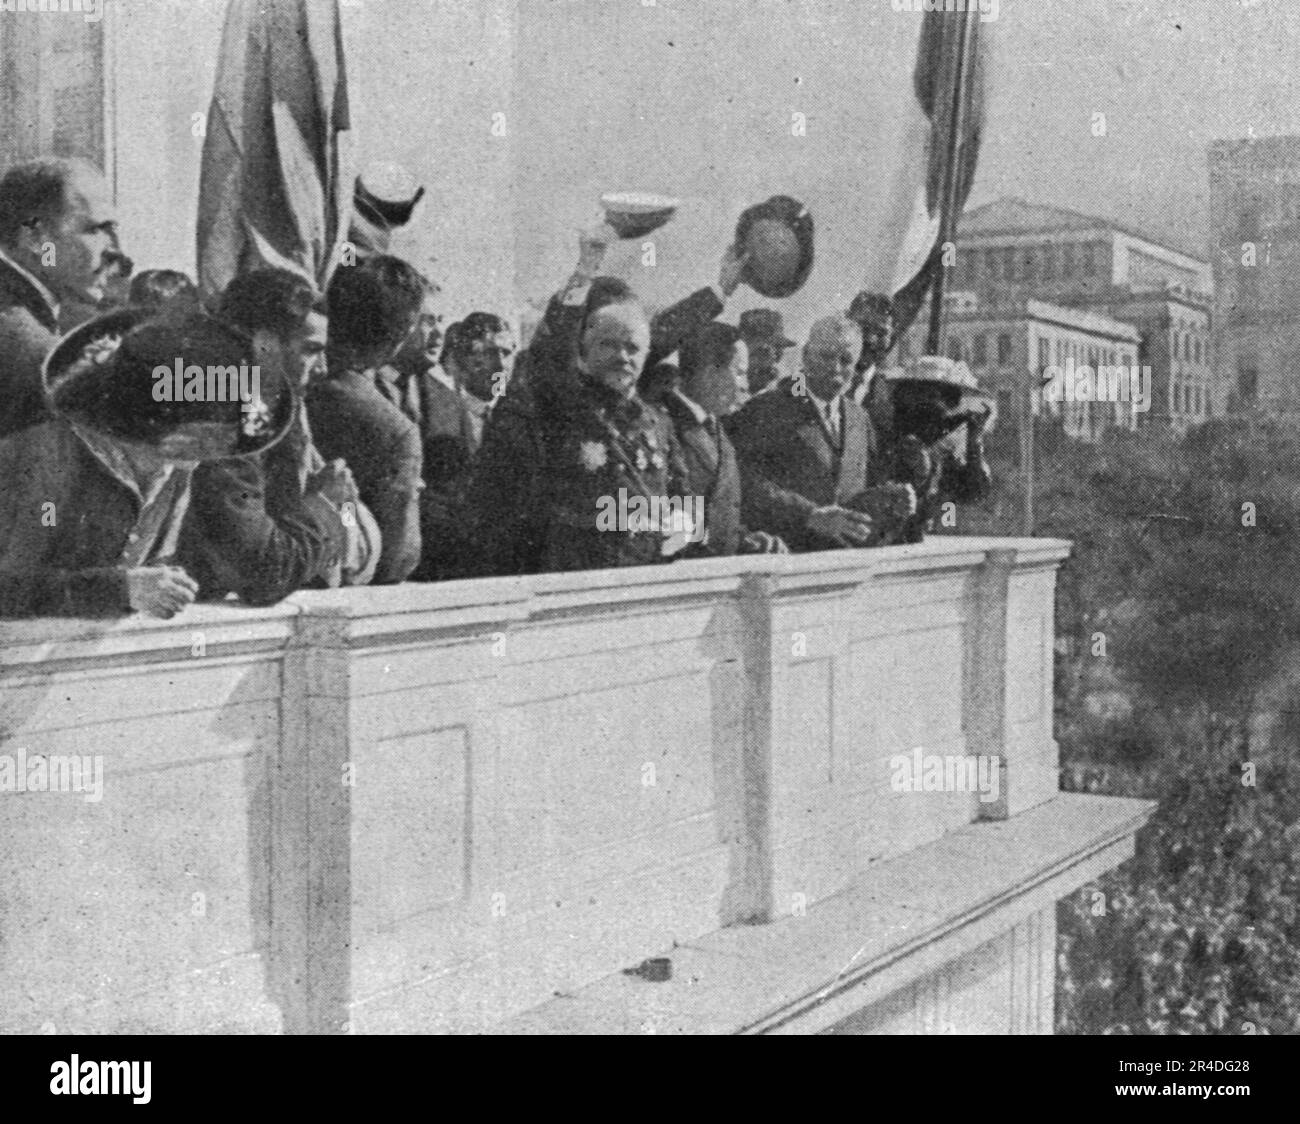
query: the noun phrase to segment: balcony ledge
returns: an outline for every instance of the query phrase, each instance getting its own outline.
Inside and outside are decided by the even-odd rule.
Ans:
[[[1074,794],[1062,794],[1010,820],[973,823],[918,848],[870,867],[846,890],[809,908],[803,917],[787,917],[766,925],[729,927],[661,953],[672,958],[673,979],[659,984],[618,973],[509,1019],[492,1031],[503,1034],[715,1034],[814,1033],[827,1029],[931,969],[963,955],[1132,856],[1135,834],[1155,810],[1152,802]]]

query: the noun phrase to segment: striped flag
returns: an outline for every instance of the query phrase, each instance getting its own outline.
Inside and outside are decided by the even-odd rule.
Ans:
[[[965,11],[934,11],[923,13],[912,87],[922,124],[916,135],[922,140],[923,153],[915,165],[916,185],[911,195],[910,210],[892,282],[896,325],[901,334],[913,320],[937,281],[942,290],[943,244],[956,238],[957,223],[974,181],[984,117],[989,25],[981,20],[977,4],[971,2]]]
[[[323,288],[338,260],[340,244],[346,234],[352,196],[348,90],[338,0],[231,0],[222,37],[215,89],[208,116],[201,171],[197,240],[199,283],[205,299],[221,291],[235,275],[264,265],[299,271]]]

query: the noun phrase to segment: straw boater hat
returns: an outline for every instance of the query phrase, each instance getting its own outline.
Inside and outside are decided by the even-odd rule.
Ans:
[[[940,356],[921,356],[905,366],[893,368],[886,372],[886,379],[896,383],[919,383],[945,387],[952,391],[956,401],[955,413],[966,413],[972,410],[983,411],[988,409],[994,398],[979,387],[978,381],[968,366],[963,362]]]
[[[255,398],[247,402],[230,393],[230,383],[223,379],[225,400],[209,400],[206,375],[209,367],[252,369],[256,363],[250,339],[230,326],[200,313],[180,321],[157,318],[156,309],[125,308],[94,318],[64,336],[47,357],[42,372],[44,393],[53,413],[106,436],[152,445],[172,459],[201,461],[256,454],[272,447],[288,430],[296,413],[297,394],[280,372],[259,367]],[[178,361],[182,369],[198,365],[205,372],[203,401],[174,401],[174,381],[165,392],[156,393],[163,381],[154,372],[161,367],[173,371]],[[251,377],[245,387],[253,390]]]

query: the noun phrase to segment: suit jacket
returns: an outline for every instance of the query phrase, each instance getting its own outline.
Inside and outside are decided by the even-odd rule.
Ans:
[[[125,615],[131,612],[125,573],[130,561],[141,511],[139,498],[107,469],[66,421],[55,419],[27,427],[0,440],[0,582],[0,617]],[[165,501],[170,506],[184,503],[188,481],[178,477],[172,493]]]
[[[200,585],[200,598],[218,600],[232,591],[248,604],[269,606],[309,584],[340,560],[347,541],[341,517],[329,501],[314,493],[299,495],[283,475],[267,472],[276,460],[291,455],[283,441],[264,454],[203,464],[195,471],[190,502],[177,560]]]
[[[423,486],[420,432],[415,424],[384,398],[375,385],[372,372],[345,371],[310,386],[307,397],[308,417],[316,446],[326,461],[343,458],[352,471],[361,501],[370,509],[381,531],[383,541],[380,561],[374,577],[374,584],[403,582],[418,565],[421,552],[419,497]]]
[[[416,580],[445,580],[465,576],[471,566],[469,558],[473,545],[467,541],[463,512],[464,495],[472,462],[482,442],[484,420],[473,412],[462,396],[430,372],[424,372],[415,382],[420,414],[418,421],[422,438],[424,491],[420,501],[423,554],[420,564],[411,576]]]
[[[878,443],[867,411],[845,396],[841,440],[833,444],[810,396],[794,394],[794,380],[784,380],[772,390],[753,398],[727,423],[740,465],[743,521],[748,528],[770,532],[783,538],[793,552],[834,548],[837,544],[820,538],[807,530],[807,519],[814,509],[829,505],[845,505],[874,482],[870,477]]]
[[[49,418],[41,386],[41,366],[58,338],[57,316],[47,297],[25,276],[4,259],[0,259],[0,437]]]
[[[737,554],[744,532],[741,517],[741,481],[737,458],[732,443],[716,417],[706,414],[703,421],[678,393],[670,393],[664,401],[664,409],[672,421],[685,468],[687,495],[703,497],[707,540],[704,553],[717,556]]]

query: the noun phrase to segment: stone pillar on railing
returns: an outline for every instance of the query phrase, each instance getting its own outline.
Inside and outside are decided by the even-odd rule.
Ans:
[[[347,617],[308,610],[299,617],[299,629],[286,660],[283,699],[283,735],[278,772],[275,845],[281,850],[273,866],[284,873],[273,908],[280,975],[296,982],[283,999],[287,1033],[345,1033],[348,1029],[350,991],[351,861],[351,680]]]
[[[771,798],[774,721],[772,710],[772,684],[773,652],[772,603],[775,580],[769,572],[747,574],[739,591],[740,616],[743,630],[742,655],[744,670],[744,695],[738,702],[744,709],[743,758],[735,763],[740,773],[738,789],[743,794],[738,827],[739,852],[743,856],[741,876],[735,881],[724,907],[723,924],[756,924],[772,918],[772,879]]]
[[[1067,545],[1044,539],[1032,546],[1021,545],[992,549],[974,576],[964,689],[968,753],[975,757],[998,758],[998,786],[996,800],[981,799],[977,805],[979,819],[1007,819],[1052,798],[1057,791],[1056,746],[1053,735],[1054,590],[1056,569],[1068,553]]]
[[[1010,781],[1006,752],[1008,598],[1009,580],[1016,556],[1014,549],[998,549],[988,552],[986,559],[973,576],[973,595],[968,628],[963,710],[966,724],[968,754],[976,758],[997,759],[998,798],[976,802],[979,818],[990,820],[1007,818]]]

